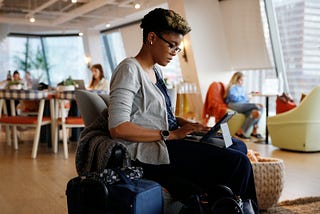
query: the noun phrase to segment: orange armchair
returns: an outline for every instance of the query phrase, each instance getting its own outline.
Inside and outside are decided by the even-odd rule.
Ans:
[[[227,104],[226,104],[224,100],[225,86],[222,82],[213,82],[209,87],[208,92],[207,90],[206,98],[204,103],[202,116],[203,124],[206,125],[211,117],[215,117],[215,122],[219,121],[228,110]],[[230,120],[229,120],[228,124],[230,131],[230,135],[234,135],[236,132],[242,125],[245,120],[245,115],[238,113]]]
[[[204,104],[202,117],[204,124],[208,124],[207,123],[210,118],[211,117],[215,117],[216,122],[221,119],[226,112],[227,110],[227,105],[224,101],[225,85],[221,82],[213,82],[209,87],[208,92],[207,90],[206,98]]]

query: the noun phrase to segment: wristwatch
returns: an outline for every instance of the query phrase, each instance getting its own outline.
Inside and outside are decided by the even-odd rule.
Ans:
[[[170,133],[168,130],[161,130],[160,132],[161,136],[164,141],[168,140]]]

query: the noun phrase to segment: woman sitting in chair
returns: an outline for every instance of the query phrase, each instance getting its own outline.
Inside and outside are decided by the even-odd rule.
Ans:
[[[246,148],[243,142],[235,140],[234,145],[225,150],[208,144],[186,141],[185,136],[193,132],[207,130],[207,128],[198,123],[193,123],[179,117],[175,117],[163,78],[162,71],[158,65],[165,66],[180,52],[180,45],[184,35],[191,30],[186,21],[179,15],[171,10],[157,8],[145,15],[140,26],[143,30],[143,44],[138,55],[123,60],[117,67],[113,73],[110,85],[109,128],[111,136],[126,145],[130,153],[134,165],[143,167],[145,177],[158,182],[171,192],[175,191],[168,186],[166,182],[170,176],[182,177],[187,180],[200,186],[208,193],[213,192],[217,184],[224,184],[230,187],[234,193],[244,199],[250,198],[257,202],[253,173],[251,165],[246,155]],[[242,151],[233,148],[242,147]]]
[[[244,74],[241,72],[237,72],[233,74],[225,92],[225,101],[229,108],[239,113],[242,113],[246,115],[246,119],[241,128],[236,132],[236,136],[245,139],[251,139],[244,134],[253,126],[253,131],[250,135],[261,140],[264,138],[260,135],[262,134],[257,133],[258,127],[258,123],[262,113],[263,109],[263,105],[261,104],[249,103],[249,99],[243,86],[244,78]]]

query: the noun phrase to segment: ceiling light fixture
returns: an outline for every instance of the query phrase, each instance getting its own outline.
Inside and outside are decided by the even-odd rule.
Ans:
[[[108,28],[112,27],[111,26],[111,24],[107,23],[106,26]]]
[[[77,0],[71,0],[72,3],[77,3]]]
[[[29,20],[32,24],[33,23],[36,21],[34,17],[30,17]]]

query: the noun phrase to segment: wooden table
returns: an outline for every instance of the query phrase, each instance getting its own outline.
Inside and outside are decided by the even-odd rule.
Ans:
[[[36,158],[40,135],[41,128],[42,126],[51,124],[52,134],[55,120],[54,117],[54,102],[52,94],[50,91],[28,90],[22,90],[2,89],[0,92],[0,111],[1,113],[4,106],[4,115],[0,115],[0,124],[6,125],[6,131],[7,141],[10,145],[11,139],[10,128],[8,127],[13,127],[14,148],[18,150],[17,126],[33,127],[37,129],[36,130],[33,145],[32,154],[32,158]],[[38,111],[34,114],[30,116],[28,115],[17,115],[15,101],[20,101],[24,100],[33,101],[39,101]],[[50,117],[43,116],[45,100],[50,100]],[[10,115],[8,115],[8,110],[4,104],[6,101],[10,101]]]

